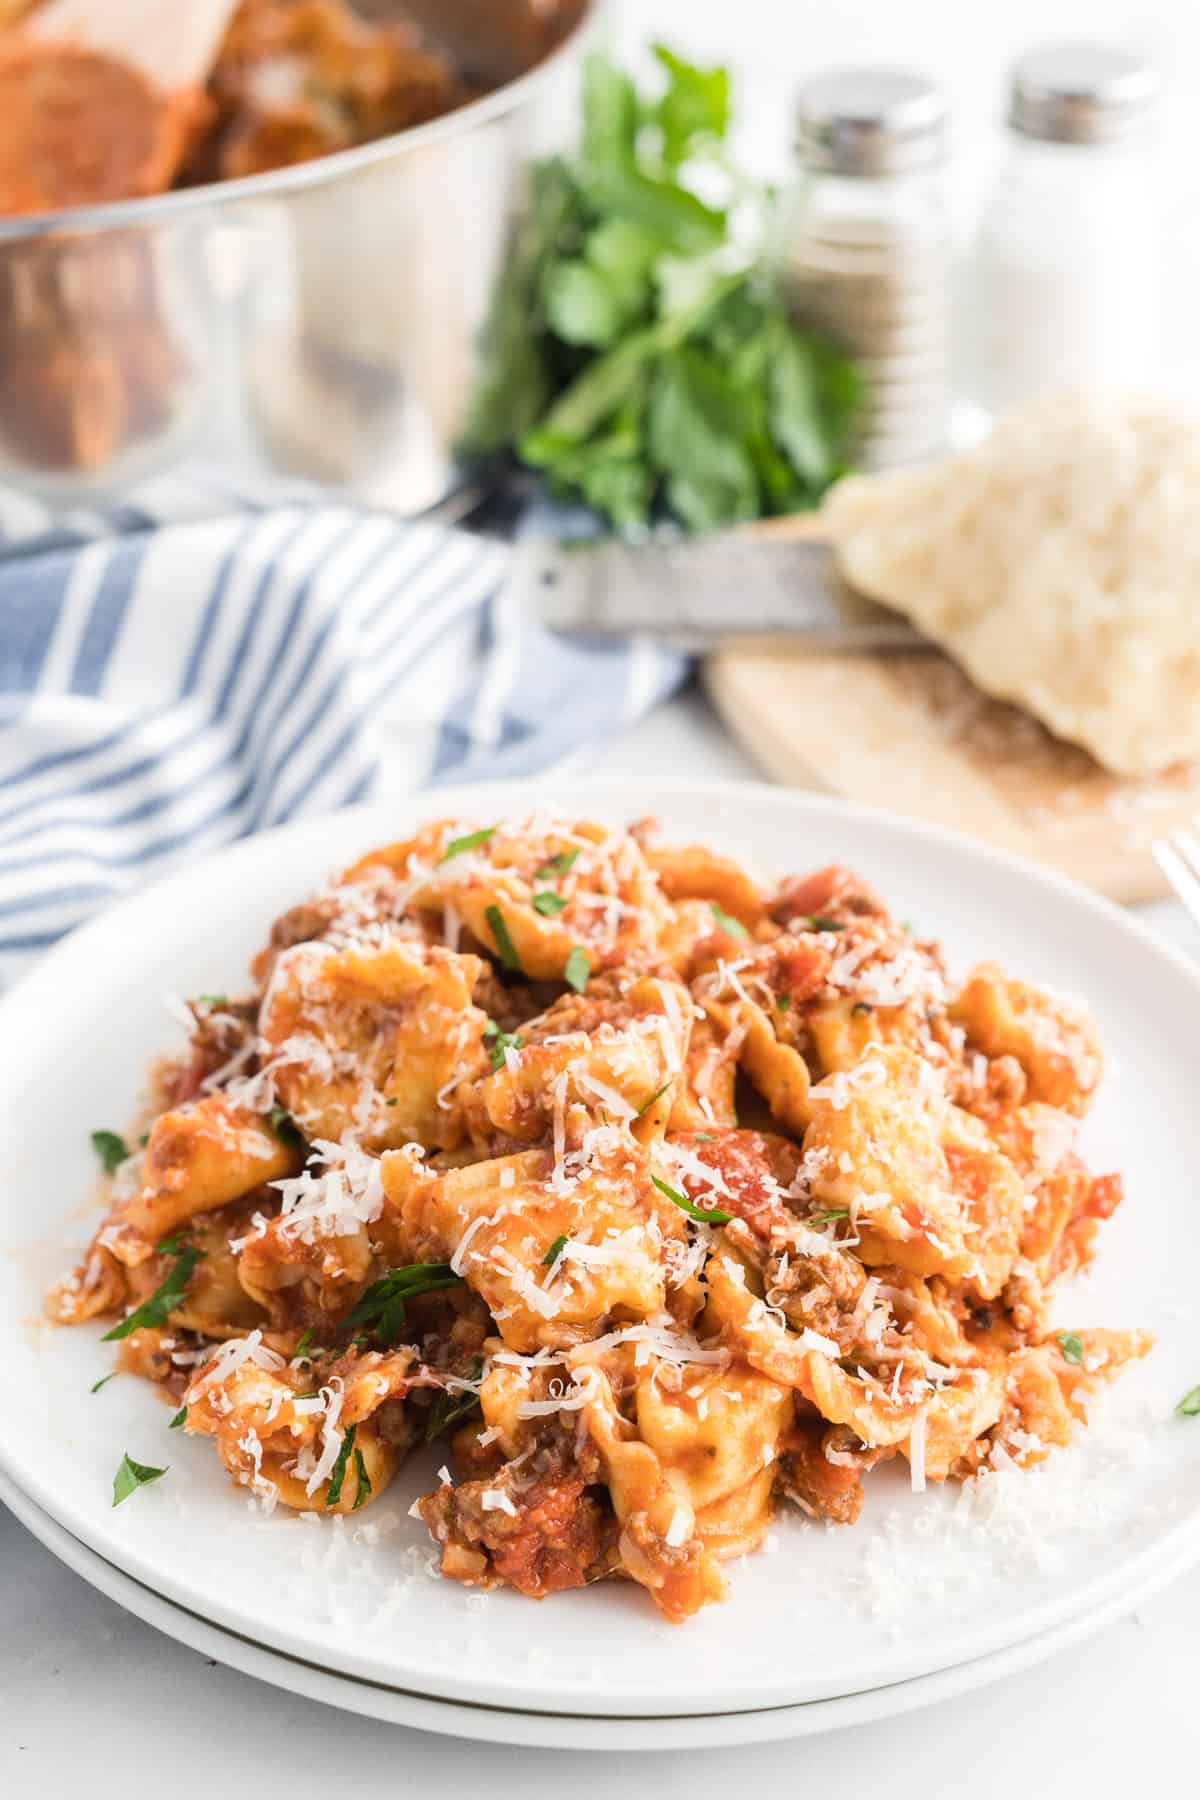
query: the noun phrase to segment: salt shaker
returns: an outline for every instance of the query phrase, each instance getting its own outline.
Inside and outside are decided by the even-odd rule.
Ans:
[[[987,416],[1055,389],[1138,384],[1153,374],[1160,323],[1159,236],[1148,157],[1150,120],[1158,85],[1153,68],[1134,55],[1101,46],[1070,44],[1033,51],[1018,61],[1011,75],[1008,152],[987,205],[958,299],[962,394]]]
[[[934,455],[944,444],[948,414],[950,231],[944,184],[946,107],[938,87],[921,77],[900,72],[865,69],[830,73],[805,83],[797,99],[797,181],[780,209],[778,259],[785,300],[796,322],[822,332],[854,358],[864,379],[865,398],[852,458],[858,467],[880,469]]]

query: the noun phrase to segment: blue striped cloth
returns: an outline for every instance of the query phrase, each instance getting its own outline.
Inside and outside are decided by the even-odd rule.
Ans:
[[[682,680],[683,660],[638,639],[608,647],[553,637],[519,613],[503,590],[509,547],[455,531],[299,494],[279,502],[158,482],[117,512],[69,515],[55,522],[26,499],[0,494],[0,984],[94,910],[176,864],[237,837],[308,814],[440,781],[521,775],[556,768],[647,710]]]

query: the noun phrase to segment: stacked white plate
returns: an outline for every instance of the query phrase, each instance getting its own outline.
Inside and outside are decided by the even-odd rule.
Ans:
[[[1176,1418],[1171,1403],[1200,1379],[1193,1320],[1200,1223],[1188,1172],[1200,1165],[1200,1120],[1192,1097],[1200,976],[1112,906],[1043,871],[960,839],[815,797],[755,787],[647,783],[464,789],[295,827],[242,844],[124,903],[62,945],[0,1003],[0,1128],[7,1151],[0,1220],[0,1348],[7,1398],[0,1420],[0,1495],[62,1560],[152,1624],[244,1671],[351,1710],[457,1735],[561,1746],[695,1746],[799,1735],[896,1713],[961,1691],[1046,1655],[1116,1615],[1200,1557],[1200,1421]],[[676,841],[700,841],[743,858],[766,876],[840,860],[858,867],[923,934],[941,938],[953,971],[985,957],[1089,1000],[1110,1053],[1111,1071],[1083,1138],[1093,1164],[1124,1171],[1129,1198],[1103,1232],[1095,1271],[1061,1299],[1063,1325],[1150,1326],[1160,1339],[1153,1357],[1123,1377],[1082,1442],[1034,1472],[992,1478],[980,1489],[913,1493],[891,1464],[872,1473],[863,1520],[852,1529],[781,1517],[764,1550],[729,1570],[731,1598],[680,1628],[663,1624],[640,1589],[615,1582],[534,1605],[507,1591],[482,1596],[433,1577],[427,1534],[406,1510],[434,1473],[424,1462],[408,1467],[360,1523],[261,1515],[230,1485],[208,1443],[167,1432],[167,1409],[148,1385],[125,1377],[88,1392],[112,1360],[98,1328],[59,1330],[39,1322],[40,1296],[90,1234],[93,1173],[87,1132],[125,1120],[147,1060],[171,1041],[162,994],[236,989],[269,921],[340,862],[438,812],[486,823],[536,799],[616,823],[654,811]],[[122,1452],[171,1471],[114,1511],[111,1480]]]

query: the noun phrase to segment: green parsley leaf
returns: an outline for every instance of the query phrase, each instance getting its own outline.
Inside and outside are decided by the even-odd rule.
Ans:
[[[769,324],[769,354],[765,373],[769,422],[773,439],[807,487],[818,492],[830,484],[838,472],[836,452],[821,416],[819,347],[790,328],[778,315]]]
[[[157,1289],[129,1315],[106,1333],[101,1341],[120,1340],[143,1328],[159,1328],[166,1324],[170,1315],[182,1302],[190,1278],[197,1263],[204,1258],[205,1253],[194,1246],[188,1245],[177,1248],[172,1240],[165,1240],[159,1249],[174,1258],[172,1269]]]
[[[304,1331],[297,1343],[294,1355],[297,1358],[307,1357],[312,1347],[314,1336],[313,1328],[309,1328]]]
[[[567,1234],[560,1234],[550,1245],[542,1259],[543,1266],[553,1266],[562,1252],[569,1240]]]
[[[122,1371],[116,1370],[112,1370],[93,1384],[89,1390],[91,1394],[97,1393],[119,1374]]]
[[[485,918],[493,936],[497,953],[503,966],[518,973],[523,973],[522,966],[505,921],[499,907],[495,903],[486,907]]]
[[[1071,1332],[1061,1332],[1056,1335],[1056,1340],[1065,1361],[1073,1365],[1081,1364],[1084,1352],[1084,1345],[1078,1334]]]
[[[228,997],[222,994],[201,994],[196,997],[196,1003],[215,1008],[223,1008],[229,1005]]]
[[[386,1104],[389,1107],[395,1107],[398,1103],[398,1096],[393,1096],[387,1099]]]
[[[138,1141],[140,1147],[145,1148],[149,1142],[149,1132],[140,1134]]]
[[[715,921],[719,929],[736,938],[745,939],[749,936],[746,926],[739,920],[725,911],[716,902],[710,902],[711,910]]]
[[[814,1224],[823,1224],[843,1220],[849,1218],[849,1208],[825,1208],[817,1211],[810,1215],[810,1222]]]
[[[568,873],[580,855],[580,849],[575,847],[556,855],[535,870],[535,878],[546,879],[555,879]]]
[[[113,1497],[112,1504],[114,1508],[122,1503],[140,1487],[150,1484],[165,1475],[168,1469],[144,1465],[135,1461],[126,1453],[122,1458],[113,1481]]]
[[[182,1427],[186,1423],[188,1415],[188,1407],[186,1401],[172,1417],[169,1423],[168,1429],[177,1429]]]
[[[1184,1417],[1195,1417],[1200,1416],[1200,1385],[1187,1392],[1174,1409],[1178,1415]]]
[[[851,1008],[851,1016],[868,1015],[873,1012],[873,1008],[871,1004],[861,1000],[855,1002]]]
[[[821,915],[812,915],[806,920],[809,928],[818,932],[838,932],[846,929],[846,925]]]
[[[628,295],[610,273],[596,266],[584,256],[561,259],[549,268],[543,287],[543,300],[549,325],[556,335],[568,344],[602,349],[612,345],[629,319],[630,310],[637,311],[637,296],[630,308]]]
[[[510,1048],[518,1051],[524,1046],[525,1040],[520,1033],[506,1033],[499,1028],[494,1021],[489,1020],[484,1030],[484,1036],[489,1045],[490,1060],[493,1071],[497,1071],[506,1063],[506,1051]]]
[[[113,1132],[105,1130],[99,1130],[91,1132],[91,1142],[106,1174],[112,1174],[120,1164],[128,1158],[129,1152],[124,1138]]]
[[[549,888],[534,893],[532,897],[532,905],[535,911],[546,917],[554,917],[561,913],[569,902],[563,897]]]
[[[667,1091],[673,1084],[674,1078],[670,1078],[644,1102],[636,1110],[635,1116],[640,1118],[646,1114]]]
[[[733,370],[714,351],[689,343],[661,360],[651,396],[647,427],[650,454],[665,475],[667,502],[692,530],[706,530],[755,517],[761,508],[759,475],[747,436],[744,405]]]
[[[340,1499],[346,1470],[354,1445],[356,1426],[351,1423],[344,1431],[336,1460],[333,1466],[325,1498],[325,1505],[329,1508],[336,1506]]]
[[[730,116],[730,82],[728,70],[720,67],[704,68],[683,60],[661,43],[653,46],[653,54],[669,76],[667,88],[653,111],[653,121],[661,129],[663,161],[674,168],[709,142],[718,142],[725,138]]]
[[[294,1146],[302,1142],[301,1134],[287,1109],[278,1104],[273,1107],[268,1115],[268,1122],[272,1131],[279,1141],[285,1145]]]
[[[563,971],[563,979],[576,993],[582,993],[586,987],[591,971],[590,958],[580,946],[574,946],[568,956]]]
[[[783,994],[776,996],[775,1004],[776,1008],[780,1012],[785,1013],[790,1009],[791,1003],[791,995]]]
[[[730,1221],[733,1215],[717,1208],[706,1210],[698,1207],[683,1194],[676,1190],[656,1175],[651,1174],[651,1178],[655,1187],[690,1217],[705,1224],[722,1225]]]
[[[356,1494],[351,1510],[358,1510],[370,1496],[372,1489],[361,1448],[354,1446],[354,1461],[357,1481]]]
[[[372,1332],[385,1344],[392,1343],[405,1322],[407,1302],[423,1294],[458,1285],[462,1279],[448,1264],[419,1263],[389,1269],[384,1276],[369,1286],[355,1306],[342,1322],[343,1332],[350,1333],[361,1327]]]
[[[477,1393],[467,1390],[456,1394],[447,1389],[438,1394],[431,1409],[425,1436],[426,1443],[446,1434],[479,1408],[479,1397]],[[483,1367],[482,1359],[476,1359],[473,1367],[472,1380],[478,1380],[482,1373]]]
[[[463,853],[479,847],[488,842],[496,830],[497,826],[492,826],[452,839],[439,858],[439,865]]]

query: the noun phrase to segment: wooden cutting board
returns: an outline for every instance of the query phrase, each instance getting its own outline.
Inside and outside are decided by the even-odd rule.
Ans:
[[[1149,852],[1152,841],[1200,812],[1200,764],[1182,767],[1150,780],[1128,781],[1110,775],[1084,751],[1054,738],[1023,711],[985,697],[952,661],[935,651],[879,656],[764,652],[732,648],[709,657],[704,673],[708,691],[732,733],[772,777],[791,785],[815,787],[917,819],[973,833],[989,843],[1039,859],[1124,903],[1158,898],[1169,890]],[[819,540],[820,521],[811,517],[773,521],[760,531]]]

